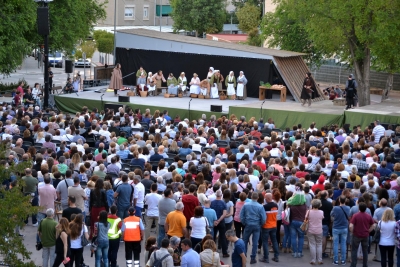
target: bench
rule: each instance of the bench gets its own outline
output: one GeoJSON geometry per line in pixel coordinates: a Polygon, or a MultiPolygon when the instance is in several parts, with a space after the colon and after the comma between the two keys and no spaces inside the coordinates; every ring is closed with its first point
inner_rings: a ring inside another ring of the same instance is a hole
{"type": "Polygon", "coordinates": [[[333,100],[333,105],[336,106],[345,106],[346,104],[346,99],[344,98],[337,98],[333,100]]]}
{"type": "Polygon", "coordinates": [[[162,94],[162,90],[165,89],[167,91],[168,91],[168,87],[156,87],[156,95],[162,94]]]}
{"type": "Polygon", "coordinates": [[[383,93],[383,89],[375,88],[371,89],[373,88],[370,89],[370,94],[378,95],[382,95],[383,93]]]}
{"type": "Polygon", "coordinates": [[[57,94],[60,94],[62,91],[62,86],[54,86],[56,87],[52,87],[51,90],[53,93],[54,95],[56,91],[57,94]],[[61,92],[58,91],[61,90],[61,92]]]}

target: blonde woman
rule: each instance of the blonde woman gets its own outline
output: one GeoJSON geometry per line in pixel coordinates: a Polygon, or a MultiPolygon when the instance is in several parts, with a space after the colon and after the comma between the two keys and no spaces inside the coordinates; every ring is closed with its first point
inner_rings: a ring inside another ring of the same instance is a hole
{"type": "Polygon", "coordinates": [[[394,213],[392,209],[386,209],[383,214],[381,221],[378,222],[378,226],[381,234],[379,242],[379,248],[381,255],[381,267],[387,267],[385,266],[393,267],[394,262],[393,258],[394,256],[395,244],[395,240],[398,235],[398,231],[397,224],[394,217],[394,213]]]}
{"type": "Polygon", "coordinates": [[[71,160],[71,164],[73,164],[73,169],[79,172],[80,162],[81,164],[81,159],[79,153],[75,153],[72,157],[71,160]]]}
{"type": "MultiPolygon", "coordinates": [[[[56,257],[54,261],[53,267],[57,267],[70,256],[70,251],[71,243],[69,235],[70,234],[68,218],[62,217],[56,227],[56,242],[55,249],[56,257]]],[[[66,265],[67,267],[71,264],[67,263],[66,265]]]]}
{"type": "Polygon", "coordinates": [[[217,250],[215,242],[211,239],[204,241],[203,247],[203,251],[200,254],[201,266],[212,267],[221,267],[220,258],[219,254],[217,250]]]}
{"type": "Polygon", "coordinates": [[[42,130],[37,133],[36,142],[34,143],[39,143],[43,144],[45,142],[44,133],[42,130]]]}
{"type": "Polygon", "coordinates": [[[204,206],[204,202],[207,198],[206,194],[205,196],[206,188],[204,184],[201,184],[198,188],[197,193],[197,197],[201,205],[204,206]]]}

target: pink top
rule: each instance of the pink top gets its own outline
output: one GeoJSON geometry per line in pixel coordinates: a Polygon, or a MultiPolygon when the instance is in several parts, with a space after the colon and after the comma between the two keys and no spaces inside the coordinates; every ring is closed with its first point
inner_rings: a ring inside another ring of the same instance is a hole
{"type": "Polygon", "coordinates": [[[236,203],[236,208],[234,216],[234,221],[240,222],[240,212],[243,206],[246,202],[244,201],[238,200],[236,203]]]}
{"type": "Polygon", "coordinates": [[[219,179],[221,174],[216,172],[213,172],[212,175],[213,179],[212,180],[212,185],[214,185],[219,179]]]}
{"type": "Polygon", "coordinates": [[[322,219],[324,218],[323,211],[321,210],[316,210],[312,209],[306,212],[306,219],[308,216],[309,222],[309,226],[308,233],[313,234],[322,234],[322,219]]]}
{"type": "Polygon", "coordinates": [[[46,210],[50,208],[54,209],[54,203],[57,198],[56,190],[53,186],[49,184],[45,184],[45,185],[38,188],[39,197],[40,201],[39,202],[39,206],[41,207],[40,212],[42,213],[46,213],[46,210]]]}
{"type": "Polygon", "coordinates": [[[194,76],[191,80],[190,85],[199,85],[200,83],[200,79],[198,77],[194,78],[194,76]]]}

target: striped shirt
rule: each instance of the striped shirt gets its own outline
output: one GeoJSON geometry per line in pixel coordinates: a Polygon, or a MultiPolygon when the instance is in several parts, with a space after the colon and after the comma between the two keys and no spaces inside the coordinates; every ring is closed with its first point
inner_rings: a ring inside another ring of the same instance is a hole
{"type": "Polygon", "coordinates": [[[276,228],[277,226],[277,221],[278,205],[274,202],[269,202],[263,206],[266,213],[266,219],[265,223],[262,227],[265,229],[276,228]]]}
{"type": "Polygon", "coordinates": [[[376,125],[374,128],[372,133],[375,135],[375,143],[379,143],[381,136],[384,136],[385,130],[385,128],[384,127],[380,125],[376,125]]]}

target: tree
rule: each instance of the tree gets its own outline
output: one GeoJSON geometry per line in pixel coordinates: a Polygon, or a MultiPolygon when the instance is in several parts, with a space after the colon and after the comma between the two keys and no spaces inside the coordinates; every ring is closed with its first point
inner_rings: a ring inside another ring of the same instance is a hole
{"type": "Polygon", "coordinates": [[[323,58],[324,52],[318,49],[310,38],[307,32],[304,28],[304,24],[297,20],[292,18],[289,12],[287,10],[291,7],[288,7],[288,2],[282,0],[276,7],[275,12],[267,12],[262,19],[261,25],[262,39],[267,41],[267,45],[272,48],[279,48],[285,50],[306,53],[305,58],[309,64],[319,66],[321,63],[323,58]]]}
{"type": "MultiPolygon", "coordinates": [[[[38,208],[32,207],[30,203],[30,196],[24,196],[21,190],[23,183],[20,173],[24,173],[25,168],[31,167],[32,163],[30,162],[24,162],[17,165],[12,163],[8,168],[2,164],[0,166],[0,183],[4,185],[4,184],[9,182],[11,177],[16,178],[18,182],[18,186],[10,190],[6,190],[5,187],[1,186],[0,191],[0,237],[0,253],[2,256],[4,262],[10,266],[21,267],[34,267],[35,265],[32,261],[28,261],[31,253],[28,251],[23,243],[23,239],[15,233],[15,227],[18,226],[23,227],[27,214],[38,213],[38,208]]],[[[7,160],[6,155],[9,145],[4,142],[0,144],[0,160],[7,160]]]]}
{"type": "Polygon", "coordinates": [[[260,24],[260,8],[254,5],[247,2],[244,6],[238,9],[236,13],[239,22],[238,27],[241,31],[248,33],[247,44],[255,46],[261,46],[261,40],[258,28],[260,24]]]}
{"type": "Polygon", "coordinates": [[[15,70],[18,66],[22,64],[25,55],[30,54],[30,48],[32,48],[31,40],[26,38],[26,35],[35,27],[36,21],[36,3],[31,0],[15,0],[13,1],[1,1],[0,12],[0,73],[8,75],[15,70]]]}
{"type": "Polygon", "coordinates": [[[292,19],[297,20],[318,49],[325,52],[327,56],[338,55],[344,60],[348,60],[354,68],[358,84],[358,98],[360,106],[370,105],[370,79],[371,51],[382,45],[384,41],[382,38],[382,30],[391,32],[395,36],[400,35],[400,31],[396,28],[399,18],[388,19],[387,13],[393,6],[397,6],[397,0],[338,0],[334,1],[304,0],[276,0],[278,5],[286,1],[287,12],[292,19]],[[383,28],[378,27],[382,20],[387,20],[387,24],[383,28]]]}
{"type": "Polygon", "coordinates": [[[86,40],[88,41],[84,41],[77,49],[75,53],[75,57],[76,59],[83,58],[83,53],[85,53],[86,54],[86,58],[92,58],[93,55],[96,50],[96,44],[95,42],[91,40],[86,40]]]}
{"type": "Polygon", "coordinates": [[[249,4],[259,7],[261,7],[263,4],[264,0],[232,0],[231,3],[237,8],[242,8],[246,3],[249,4]]]}
{"type": "Polygon", "coordinates": [[[191,31],[195,31],[196,37],[198,34],[209,33],[216,33],[222,31],[224,22],[226,18],[224,0],[171,0],[170,3],[172,8],[171,17],[173,18],[174,22],[173,28],[175,32],[180,30],[191,31]]]}

